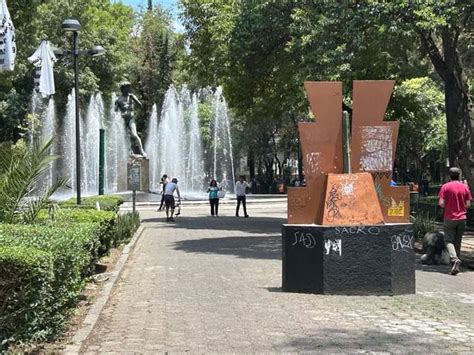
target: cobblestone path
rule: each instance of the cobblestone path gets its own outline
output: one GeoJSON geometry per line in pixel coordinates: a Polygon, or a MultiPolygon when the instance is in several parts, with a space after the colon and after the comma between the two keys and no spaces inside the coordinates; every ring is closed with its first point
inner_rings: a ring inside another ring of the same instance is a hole
{"type": "Polygon", "coordinates": [[[285,222],[285,203],[249,204],[250,219],[232,217],[234,207],[223,205],[218,218],[207,216],[208,206],[184,207],[181,215],[174,224],[163,222],[163,215],[148,209],[141,212],[145,227],[145,231],[135,248],[114,291],[95,328],[81,350],[86,353],[127,352],[152,353],[163,352],[303,352],[376,352],[380,351],[401,352],[474,352],[474,272],[466,270],[454,277],[447,274],[448,266],[432,267],[417,266],[417,295],[389,297],[361,296],[328,296],[286,293],[281,292],[281,258],[280,225],[285,222]]]}

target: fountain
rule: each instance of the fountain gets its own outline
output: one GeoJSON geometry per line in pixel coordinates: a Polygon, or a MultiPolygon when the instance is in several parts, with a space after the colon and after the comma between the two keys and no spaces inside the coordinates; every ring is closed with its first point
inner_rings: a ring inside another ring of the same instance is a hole
{"type": "Polygon", "coordinates": [[[191,104],[188,110],[190,116],[188,126],[189,127],[188,134],[189,139],[187,147],[187,151],[186,172],[185,181],[187,185],[185,185],[186,190],[195,191],[200,191],[203,187],[203,179],[205,178],[203,166],[202,141],[200,123],[198,112],[198,106],[197,95],[194,93],[191,100],[191,104]]]}
{"type": "Polygon", "coordinates": [[[227,104],[223,95],[222,87],[218,87],[214,93],[212,102],[213,106],[214,120],[214,140],[213,144],[214,150],[213,173],[214,178],[221,182],[221,187],[229,191],[234,191],[234,183],[235,175],[232,148],[232,142],[230,130],[230,124],[227,104]]]}
{"type": "MultiPolygon", "coordinates": [[[[34,91],[32,97],[31,106],[31,110],[33,114],[33,118],[31,122],[31,130],[33,133],[30,139],[30,143],[38,142],[43,143],[52,138],[55,138],[57,125],[56,109],[54,99],[52,98],[46,100],[42,99],[41,95],[34,91]]],[[[55,170],[56,166],[55,162],[51,162],[43,177],[42,183],[37,188],[43,189],[52,185],[54,178],[53,171],[55,170]]],[[[56,154],[56,148],[57,144],[54,140],[50,149],[52,154],[56,154]]]]}
{"type": "Polygon", "coordinates": [[[76,164],[75,153],[75,105],[75,93],[74,88],[68,98],[66,108],[66,113],[62,127],[61,142],[62,150],[63,154],[61,159],[63,167],[63,176],[69,179],[70,193],[76,190],[76,177],[75,168],[76,164]]]}
{"type": "Polygon", "coordinates": [[[99,131],[102,127],[102,121],[104,117],[104,106],[101,94],[97,93],[90,98],[86,116],[82,121],[81,138],[81,158],[82,180],[82,190],[86,194],[97,194],[98,190],[99,160],[99,131]]]}
{"type": "Polygon", "coordinates": [[[115,112],[115,107],[116,95],[114,93],[110,103],[109,113],[106,117],[105,129],[106,141],[105,178],[106,182],[106,193],[121,191],[126,189],[126,176],[124,167],[126,167],[128,157],[131,151],[130,140],[128,136],[124,121],[119,112],[115,112]]]}
{"type": "Polygon", "coordinates": [[[196,93],[191,94],[185,86],[179,93],[173,85],[167,92],[159,121],[156,107],[153,111],[148,126],[148,134],[145,147],[150,159],[150,191],[160,191],[160,178],[164,173],[171,177],[177,177],[182,191],[186,192],[186,197],[193,196],[203,197],[202,192],[206,187],[209,179],[214,178],[220,182],[228,190],[233,191],[233,179],[234,175],[229,117],[225,100],[222,94],[222,88],[218,88],[213,95],[203,94],[204,100],[208,100],[212,107],[213,118],[210,123],[210,128],[212,140],[210,144],[214,152],[212,162],[210,162],[211,170],[206,172],[203,156],[203,144],[201,134],[202,125],[200,119],[198,97],[196,93]]]}
{"type": "MultiPolygon", "coordinates": [[[[163,174],[179,178],[181,190],[189,197],[193,193],[202,197],[209,180],[214,177],[227,191],[233,191],[233,181],[234,173],[229,119],[227,106],[220,87],[213,92],[208,89],[201,91],[208,93],[203,95],[192,93],[185,87],[179,91],[172,85],[167,91],[160,116],[155,104],[149,119],[145,149],[148,153],[150,164],[150,191],[161,191],[160,179],[163,174]],[[206,144],[214,152],[205,165],[203,150],[202,125],[199,115],[199,107],[200,101],[212,108],[212,116],[209,123],[211,141],[206,144]]],[[[126,168],[131,149],[130,139],[120,112],[115,112],[114,105],[117,96],[112,96],[106,108],[102,94],[91,95],[85,115],[81,115],[81,187],[85,195],[93,195],[98,193],[99,129],[104,128],[106,145],[105,174],[105,189],[107,193],[126,191],[126,168]]],[[[47,105],[35,95],[32,100],[32,109],[42,122],[41,129],[37,128],[37,137],[44,138],[55,135],[56,129],[59,133],[53,149],[61,155],[59,161],[52,165],[45,184],[50,186],[59,177],[69,178],[69,189],[62,194],[70,196],[76,191],[75,130],[75,94],[73,90],[68,97],[64,118],[60,119],[56,114],[54,99],[50,98],[47,105]]]]}

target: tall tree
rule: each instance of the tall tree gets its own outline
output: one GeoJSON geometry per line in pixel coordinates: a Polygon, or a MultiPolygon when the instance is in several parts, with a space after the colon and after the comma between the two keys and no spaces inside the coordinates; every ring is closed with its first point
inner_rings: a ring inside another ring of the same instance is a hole
{"type": "Polygon", "coordinates": [[[471,186],[474,186],[473,161],[471,151],[474,139],[472,132],[470,109],[469,87],[459,49],[460,45],[460,39],[464,37],[472,38],[474,4],[468,0],[440,0],[434,1],[426,0],[417,2],[407,1],[380,5],[381,9],[388,11],[396,26],[416,33],[419,39],[421,50],[426,53],[444,84],[445,104],[448,138],[448,153],[450,165],[461,167],[471,186]]]}
{"type": "MultiPolygon", "coordinates": [[[[48,39],[53,45],[66,49],[71,49],[71,38],[61,30],[61,24],[67,18],[77,18],[83,27],[80,35],[80,48],[90,48],[98,43],[107,50],[107,55],[92,59],[79,58],[79,71],[82,95],[99,90],[109,92],[115,89],[116,83],[126,70],[132,57],[129,45],[129,39],[133,26],[133,11],[131,7],[118,3],[111,4],[109,0],[85,0],[81,1],[63,0],[27,0],[22,1],[9,2],[10,9],[17,32],[16,33],[18,50],[15,71],[1,76],[0,81],[0,141],[7,140],[16,140],[21,132],[18,126],[22,125],[29,110],[28,106],[33,88],[33,67],[27,60],[43,39],[48,39]]],[[[64,101],[72,88],[74,81],[74,74],[70,56],[64,56],[55,64],[56,102],[64,101]]]]}
{"type": "Polygon", "coordinates": [[[166,92],[172,81],[172,75],[176,54],[176,48],[174,44],[176,40],[176,36],[171,29],[172,23],[172,18],[169,12],[156,5],[155,7],[139,14],[138,18],[136,34],[132,41],[132,47],[134,55],[133,68],[131,72],[131,78],[138,91],[143,104],[142,113],[142,117],[147,118],[151,115],[153,105],[157,104],[160,109],[166,92]]]}

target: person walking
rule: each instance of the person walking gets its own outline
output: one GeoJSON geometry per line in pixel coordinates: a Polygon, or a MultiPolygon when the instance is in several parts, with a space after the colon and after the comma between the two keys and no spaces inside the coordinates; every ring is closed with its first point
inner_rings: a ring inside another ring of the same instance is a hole
{"type": "Polygon", "coordinates": [[[239,217],[239,211],[241,202],[242,204],[244,213],[244,217],[248,218],[250,216],[247,214],[246,205],[246,188],[250,187],[248,183],[246,182],[245,177],[246,176],[241,175],[238,180],[235,184],[235,193],[237,197],[237,204],[235,217],[239,217]]]}
{"type": "Polygon", "coordinates": [[[209,187],[207,191],[209,195],[209,199],[211,212],[211,216],[218,216],[219,196],[219,190],[220,190],[215,179],[212,179],[210,183],[209,187]]]}
{"type": "Polygon", "coordinates": [[[160,183],[162,186],[162,190],[161,194],[162,194],[160,205],[158,209],[158,211],[162,211],[163,210],[164,200],[164,193],[166,185],[168,182],[168,176],[165,174],[164,174],[161,179],[160,183]]]}
{"type": "Polygon", "coordinates": [[[167,219],[165,220],[168,222],[172,221],[173,222],[175,221],[173,217],[174,217],[174,211],[176,206],[174,196],[174,192],[176,191],[178,198],[178,202],[180,203],[181,202],[180,193],[178,186],[177,187],[178,182],[177,178],[173,178],[172,181],[167,183],[164,189],[164,197],[166,212],[167,219]]]}
{"type": "Polygon", "coordinates": [[[460,180],[461,170],[454,167],[449,169],[450,181],[442,186],[438,195],[439,199],[439,207],[444,208],[443,219],[443,223],[446,245],[450,256],[451,270],[451,275],[455,275],[459,272],[459,268],[461,264],[461,260],[459,259],[462,239],[466,224],[466,214],[467,210],[471,205],[472,196],[468,186],[460,180]]]}

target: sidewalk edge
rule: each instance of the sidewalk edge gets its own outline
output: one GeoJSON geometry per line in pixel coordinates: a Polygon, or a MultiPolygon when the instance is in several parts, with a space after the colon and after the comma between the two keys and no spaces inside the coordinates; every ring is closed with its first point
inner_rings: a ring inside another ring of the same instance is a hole
{"type": "Polygon", "coordinates": [[[104,285],[98,296],[89,310],[80,327],[73,337],[71,343],[66,346],[61,352],[63,354],[76,354],[80,353],[81,348],[86,339],[87,339],[94,328],[104,308],[117,281],[121,274],[131,252],[134,248],[137,242],[143,233],[145,228],[142,224],[137,230],[129,243],[124,248],[117,262],[109,280],[104,285]]]}

